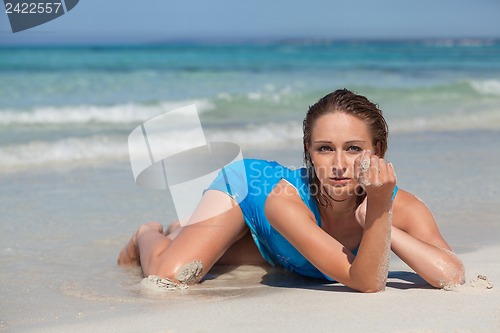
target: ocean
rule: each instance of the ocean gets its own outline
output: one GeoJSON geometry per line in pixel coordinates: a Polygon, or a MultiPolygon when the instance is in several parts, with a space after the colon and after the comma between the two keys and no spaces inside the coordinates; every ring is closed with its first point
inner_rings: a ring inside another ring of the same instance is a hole
{"type": "MultiPolygon", "coordinates": [[[[244,156],[275,160],[292,167],[302,166],[301,124],[308,107],[326,94],[338,88],[346,88],[365,95],[380,106],[389,124],[390,134],[388,158],[395,166],[399,186],[416,194],[432,209],[444,237],[460,255],[498,242],[500,235],[499,211],[500,155],[500,40],[455,40],[383,41],[296,41],[241,44],[177,44],[140,46],[0,47],[0,226],[0,330],[23,331],[85,330],[87,324],[99,331],[114,331],[122,319],[163,307],[165,312],[202,301],[209,307],[214,302],[255,294],[264,284],[241,273],[230,273],[182,293],[155,294],[141,288],[139,271],[119,268],[116,264],[118,252],[141,223],[156,220],[166,226],[176,218],[169,194],[165,191],[142,189],[135,184],[128,153],[127,136],[143,122],[176,108],[196,104],[207,141],[226,141],[238,144],[244,156]]],[[[164,133],[165,150],[179,144],[175,133],[164,133]]],[[[396,258],[391,258],[391,265],[404,270],[396,258]]]]}
{"type": "Polygon", "coordinates": [[[208,140],[233,142],[250,147],[266,148],[271,141],[275,145],[300,140],[302,119],[308,107],[325,94],[339,88],[346,88],[365,95],[381,107],[390,125],[391,133],[404,132],[496,128],[500,127],[500,40],[424,40],[420,41],[380,42],[336,41],[313,42],[307,41],[223,45],[199,44],[105,47],[0,48],[0,171],[13,171],[49,165],[72,165],[90,162],[104,163],[128,158],[126,139],[131,130],[148,119],[176,108],[195,103],[208,140]]]}

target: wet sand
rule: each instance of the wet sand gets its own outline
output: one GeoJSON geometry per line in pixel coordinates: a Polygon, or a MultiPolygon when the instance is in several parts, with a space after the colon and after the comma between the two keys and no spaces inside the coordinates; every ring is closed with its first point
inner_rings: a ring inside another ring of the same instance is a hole
{"type": "Polygon", "coordinates": [[[119,311],[104,311],[87,318],[84,313],[78,318],[55,321],[48,325],[23,326],[22,331],[27,332],[196,332],[268,332],[279,330],[290,332],[335,332],[497,332],[500,327],[500,289],[496,284],[500,279],[500,247],[489,247],[461,255],[468,270],[466,284],[445,290],[433,289],[401,263],[393,262],[386,290],[375,294],[361,294],[339,284],[325,284],[276,269],[267,271],[261,268],[246,266],[233,269],[219,268],[220,276],[184,290],[166,291],[140,288],[140,297],[155,301],[148,303],[137,303],[119,311]]]}
{"type": "MultiPolygon", "coordinates": [[[[385,292],[373,294],[361,294],[341,285],[306,279],[279,269],[265,269],[248,266],[219,268],[209,274],[201,284],[187,288],[160,289],[145,285],[138,269],[123,269],[116,266],[116,259],[119,251],[140,223],[156,220],[166,226],[174,219],[166,192],[144,190],[135,186],[127,160],[108,165],[62,166],[0,175],[0,201],[3,205],[0,227],[0,330],[10,332],[261,332],[281,330],[292,332],[361,332],[496,332],[500,330],[500,246],[498,242],[500,231],[498,199],[500,178],[498,171],[500,156],[491,150],[500,140],[500,131],[466,131],[458,132],[396,134],[391,137],[389,159],[395,166],[400,187],[411,191],[424,200],[434,212],[443,235],[465,263],[466,285],[439,291],[430,287],[397,258],[391,256],[390,274],[385,292]]],[[[286,165],[300,166],[301,151],[278,147],[274,149],[248,151],[246,157],[273,158],[286,165]]],[[[196,275],[196,267],[191,267],[184,278],[196,275]]]]}

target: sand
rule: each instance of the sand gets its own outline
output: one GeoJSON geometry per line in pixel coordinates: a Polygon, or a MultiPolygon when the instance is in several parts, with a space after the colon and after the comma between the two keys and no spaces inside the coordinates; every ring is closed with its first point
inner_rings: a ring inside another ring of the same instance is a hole
{"type": "MultiPolygon", "coordinates": [[[[413,134],[395,136],[390,158],[398,172],[398,185],[415,193],[432,208],[444,236],[463,261],[466,269],[466,284],[440,290],[432,288],[395,257],[390,257],[390,273],[385,291],[373,294],[361,294],[341,285],[306,279],[279,269],[265,269],[251,266],[219,267],[208,274],[201,284],[186,288],[168,288],[168,281],[144,281],[138,269],[116,267],[117,254],[141,222],[158,220],[166,227],[170,221],[165,193],[138,189],[134,184],[128,163],[32,171],[0,175],[0,202],[4,204],[0,232],[0,331],[19,332],[292,332],[500,332],[500,229],[498,204],[500,176],[498,172],[499,156],[491,154],[491,143],[500,142],[500,131],[482,132],[413,134]],[[151,288],[158,282],[166,288],[151,288]]],[[[253,156],[275,157],[286,165],[297,165],[301,153],[281,155],[279,150],[253,156]]],[[[183,278],[195,277],[199,268],[197,264],[189,266],[183,278]]]]}
{"type": "Polygon", "coordinates": [[[493,246],[461,255],[467,268],[466,284],[443,290],[433,289],[406,268],[403,263],[393,260],[386,290],[376,294],[362,294],[338,284],[323,284],[316,281],[304,279],[280,270],[269,270],[248,266],[243,266],[232,270],[220,268],[216,278],[210,277],[200,285],[166,293],[159,291],[142,297],[163,298],[163,301],[132,308],[125,312],[104,312],[89,318],[82,317],[67,323],[60,322],[52,326],[23,327],[20,331],[29,332],[218,332],[273,332],[278,330],[289,332],[498,332],[500,328],[500,287],[496,286],[500,280],[500,247],[493,246]]]}
{"type": "Polygon", "coordinates": [[[182,266],[177,274],[175,278],[180,283],[176,283],[170,279],[161,277],[156,275],[150,275],[142,279],[141,285],[154,291],[154,292],[183,290],[188,288],[188,286],[193,284],[199,280],[202,272],[203,267],[201,261],[193,261],[182,266]]]}

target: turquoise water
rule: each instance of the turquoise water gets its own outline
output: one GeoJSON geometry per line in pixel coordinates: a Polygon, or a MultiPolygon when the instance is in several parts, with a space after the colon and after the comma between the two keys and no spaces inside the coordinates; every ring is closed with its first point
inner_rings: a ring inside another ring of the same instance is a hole
{"type": "Polygon", "coordinates": [[[332,90],[345,87],[366,95],[380,106],[388,119],[392,132],[402,132],[490,128],[500,128],[500,40],[428,40],[427,41],[361,42],[356,41],[255,43],[250,45],[189,44],[118,47],[0,48],[0,158],[3,169],[31,168],[46,164],[71,164],[92,161],[122,160],[127,158],[126,138],[132,129],[147,119],[187,104],[196,103],[208,139],[226,140],[253,147],[265,148],[271,140],[278,145],[300,140],[301,133],[300,124],[307,107],[332,90]]]}

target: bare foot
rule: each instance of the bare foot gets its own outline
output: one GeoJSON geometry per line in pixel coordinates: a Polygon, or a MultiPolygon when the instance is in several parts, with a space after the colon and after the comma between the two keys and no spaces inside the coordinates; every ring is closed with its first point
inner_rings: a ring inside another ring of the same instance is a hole
{"type": "Polygon", "coordinates": [[[134,234],[129,241],[125,247],[120,251],[117,262],[119,266],[131,266],[140,265],[140,260],[136,238],[137,238],[136,233],[134,233],[134,234]]]}
{"type": "Polygon", "coordinates": [[[140,265],[140,255],[137,240],[140,234],[151,229],[155,230],[160,233],[163,233],[163,228],[161,224],[157,222],[149,222],[141,225],[133,235],[125,247],[121,250],[117,261],[118,265],[129,266],[140,265]]]}

